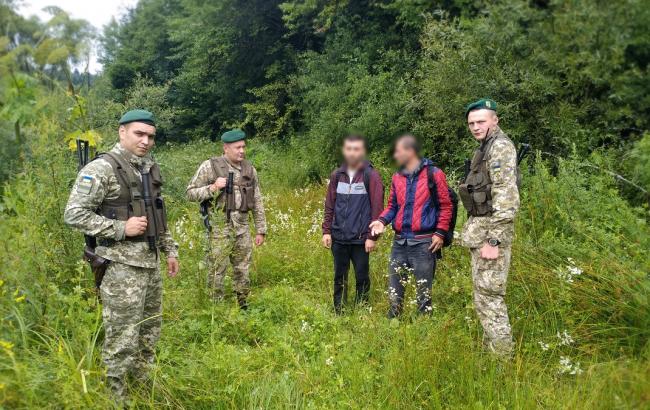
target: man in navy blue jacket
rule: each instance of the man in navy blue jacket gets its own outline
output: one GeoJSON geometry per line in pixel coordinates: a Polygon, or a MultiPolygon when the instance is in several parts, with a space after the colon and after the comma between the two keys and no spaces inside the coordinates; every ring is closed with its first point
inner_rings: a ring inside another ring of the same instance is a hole
{"type": "Polygon", "coordinates": [[[367,150],[365,137],[357,135],[349,135],[344,139],[343,150],[344,164],[331,174],[325,204],[322,244],[331,249],[334,260],[334,307],[337,314],[341,313],[343,304],[347,298],[347,279],[351,261],[355,269],[356,285],[356,303],[367,302],[370,287],[369,268],[369,255],[375,248],[378,235],[370,235],[369,223],[377,219],[383,209],[384,188],[379,174],[366,159],[367,150]]]}

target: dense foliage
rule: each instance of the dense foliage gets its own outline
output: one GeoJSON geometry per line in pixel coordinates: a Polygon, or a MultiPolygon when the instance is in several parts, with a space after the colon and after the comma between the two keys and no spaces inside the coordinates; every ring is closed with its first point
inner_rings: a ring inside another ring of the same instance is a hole
{"type": "Polygon", "coordinates": [[[101,313],[86,264],[79,259],[83,239],[63,224],[62,213],[77,167],[68,143],[79,137],[91,140],[94,149],[107,149],[115,140],[115,121],[124,110],[139,107],[155,110],[161,127],[155,154],[163,169],[172,233],[181,246],[181,277],[165,280],[164,325],[151,385],[133,392],[134,406],[157,408],[645,408],[649,406],[650,364],[650,234],[646,191],[650,185],[650,84],[648,80],[650,11],[642,0],[602,1],[574,0],[497,1],[471,0],[292,0],[143,0],[121,20],[106,27],[102,37],[104,72],[96,78],[74,71],[85,64],[93,29],[53,7],[49,22],[19,17],[13,1],[0,0],[0,385],[0,408],[111,408],[99,353],[103,336],[101,313]],[[433,290],[435,309],[431,318],[418,318],[409,306],[403,321],[386,321],[385,274],[387,270],[390,233],[372,257],[372,304],[338,317],[331,311],[331,255],[318,245],[325,187],[321,181],[335,163],[339,139],[351,129],[365,133],[371,141],[373,160],[384,178],[390,177],[389,146],[394,135],[409,130],[424,138],[426,151],[457,181],[459,166],[473,146],[464,125],[463,108],[467,101],[487,95],[499,100],[503,128],[518,142],[531,142],[535,153],[523,163],[522,208],[518,217],[508,298],[517,348],[513,363],[499,362],[481,350],[481,330],[472,308],[468,253],[455,246],[445,252],[433,290]],[[212,305],[205,290],[205,237],[195,204],[185,201],[185,186],[199,163],[220,149],[209,140],[231,125],[241,125],[253,136],[248,153],[260,172],[269,221],[268,242],[253,253],[251,311],[242,315],[233,299],[212,305]]]}
{"type": "Polygon", "coordinates": [[[340,136],[350,129],[366,133],[376,149],[384,150],[397,133],[411,130],[426,139],[429,153],[444,165],[457,165],[465,150],[457,150],[460,140],[467,146],[462,109],[471,100],[488,95],[500,103],[503,123],[515,140],[530,142],[537,149],[555,154],[575,150],[582,155],[597,149],[614,150],[619,157],[649,129],[650,110],[648,68],[650,61],[650,10],[642,0],[613,2],[585,0],[496,2],[457,0],[436,1],[394,0],[337,1],[317,0],[275,1],[197,1],[142,0],[131,13],[104,33],[106,72],[115,91],[129,89],[138,74],[160,84],[169,82],[169,103],[184,113],[169,132],[169,139],[182,140],[195,136],[215,138],[225,128],[239,123],[256,136],[273,141],[295,140],[295,149],[305,155],[317,175],[323,175],[335,158],[311,158],[315,152],[331,152],[340,136]]]}

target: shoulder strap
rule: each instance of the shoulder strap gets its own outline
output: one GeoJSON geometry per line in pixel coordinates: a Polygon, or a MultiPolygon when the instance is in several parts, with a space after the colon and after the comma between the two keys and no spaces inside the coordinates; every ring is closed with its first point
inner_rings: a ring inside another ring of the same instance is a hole
{"type": "Polygon", "coordinates": [[[228,173],[228,165],[222,155],[217,157],[211,157],[210,161],[213,172],[215,176],[215,180],[219,177],[226,177],[228,173]]]}
{"type": "Polygon", "coordinates": [[[430,195],[435,207],[439,209],[439,200],[438,195],[437,184],[434,176],[435,170],[435,166],[431,165],[427,165],[427,171],[428,187],[430,195]]]}
{"type": "Polygon", "coordinates": [[[132,199],[140,199],[140,193],[138,187],[138,182],[137,182],[134,174],[130,168],[130,166],[121,156],[111,152],[106,152],[97,156],[97,158],[101,158],[107,161],[111,165],[116,176],[128,190],[132,199]]]}
{"type": "Polygon", "coordinates": [[[363,171],[363,181],[367,196],[372,210],[372,197],[370,194],[370,182],[372,167],[370,166],[366,166],[363,171]]]}
{"type": "Polygon", "coordinates": [[[248,176],[253,183],[254,184],[255,184],[254,177],[253,166],[251,162],[247,160],[243,160],[241,163],[241,175],[244,176],[248,176]]]}

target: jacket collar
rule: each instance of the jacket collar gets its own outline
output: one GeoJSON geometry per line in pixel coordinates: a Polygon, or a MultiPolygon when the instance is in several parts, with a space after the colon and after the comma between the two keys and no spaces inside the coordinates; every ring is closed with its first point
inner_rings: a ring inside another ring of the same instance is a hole
{"type": "MultiPolygon", "coordinates": [[[[356,171],[356,172],[361,173],[367,168],[371,168],[373,166],[372,165],[368,160],[364,160],[361,165],[356,171]]],[[[347,163],[344,162],[339,168],[340,173],[341,172],[347,172],[348,168],[347,163]]]]}
{"type": "Polygon", "coordinates": [[[119,154],[138,170],[144,169],[148,170],[154,163],[153,159],[149,153],[142,157],[139,157],[126,149],[118,142],[112,149],[111,152],[119,154]]]}
{"type": "Polygon", "coordinates": [[[433,164],[433,163],[430,159],[426,158],[422,158],[419,165],[418,166],[412,173],[410,173],[403,167],[400,168],[398,172],[399,174],[404,176],[417,175],[421,172],[423,168],[434,165],[433,164]]]}
{"type": "Polygon", "coordinates": [[[489,132],[486,138],[481,141],[481,147],[482,147],[486,146],[488,142],[497,136],[503,133],[502,132],[502,131],[498,125],[496,125],[496,126],[489,130],[489,132]]]}

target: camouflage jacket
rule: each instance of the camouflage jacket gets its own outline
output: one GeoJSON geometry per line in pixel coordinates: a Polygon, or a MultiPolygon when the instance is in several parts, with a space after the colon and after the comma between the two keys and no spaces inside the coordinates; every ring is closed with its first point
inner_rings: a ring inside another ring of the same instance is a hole
{"type": "MultiPolygon", "coordinates": [[[[139,242],[125,241],[125,228],[126,222],[107,218],[99,215],[95,212],[105,199],[116,199],[120,194],[120,185],[110,163],[100,158],[90,162],[80,171],[67,203],[64,215],[65,223],[87,235],[93,236],[99,239],[111,239],[115,242],[107,246],[98,246],[95,253],[107,259],[132,266],[148,268],[157,268],[159,261],[158,251],[151,251],[146,242],[139,242]]],[[[150,156],[139,157],[126,150],[118,143],[112,148],[111,152],[121,155],[132,165],[136,175],[140,175],[138,168],[150,169],[154,162],[150,156]]],[[[169,230],[159,238],[158,247],[169,257],[178,257],[178,246],[174,241],[169,230]]]]}
{"type": "MultiPolygon", "coordinates": [[[[213,209],[220,212],[213,212],[213,218],[218,218],[223,219],[224,214],[223,210],[225,206],[225,195],[223,195],[223,191],[211,192],[209,186],[214,183],[217,177],[214,171],[210,160],[205,160],[199,167],[189,184],[186,191],[188,200],[196,202],[201,202],[207,199],[216,198],[215,205],[213,209]]],[[[265,213],[257,171],[253,168],[255,182],[254,203],[252,211],[256,234],[266,234],[267,228],[266,224],[265,213]]],[[[230,214],[231,220],[239,225],[248,225],[248,212],[232,211],[230,214]]],[[[234,174],[234,183],[239,182],[241,168],[227,160],[229,168],[234,174]]],[[[235,190],[235,205],[238,209],[241,204],[241,194],[239,190],[235,190]]]]}
{"type": "MultiPolygon", "coordinates": [[[[490,150],[487,154],[487,164],[492,185],[491,190],[493,215],[479,217],[471,216],[464,226],[461,238],[462,245],[471,248],[481,247],[489,239],[497,239],[505,246],[511,245],[514,235],[514,219],[519,207],[519,191],[517,185],[517,157],[515,145],[507,138],[499,138],[492,145],[490,150]]],[[[505,136],[502,130],[498,127],[492,132],[505,136]]]]}

